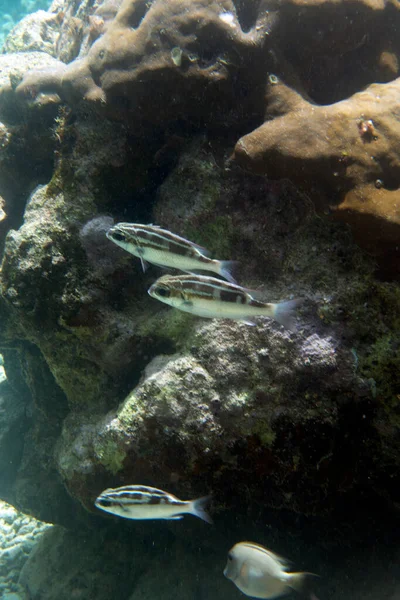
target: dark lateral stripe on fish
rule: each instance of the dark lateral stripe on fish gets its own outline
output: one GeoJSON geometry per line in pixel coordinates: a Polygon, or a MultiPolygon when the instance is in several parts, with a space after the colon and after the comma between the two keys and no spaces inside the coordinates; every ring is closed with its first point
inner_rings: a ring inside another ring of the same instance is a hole
{"type": "Polygon", "coordinates": [[[145,494],[151,494],[169,496],[173,497],[174,496],[156,488],[153,488],[149,486],[129,485],[117,488],[111,488],[102,492],[105,494],[115,494],[130,493],[134,493],[139,492],[145,494]]]}
{"type": "Polygon", "coordinates": [[[185,288],[191,287],[195,289],[199,286],[203,286],[205,290],[211,290],[215,289],[233,291],[237,293],[243,293],[243,288],[235,284],[224,281],[213,277],[201,275],[196,276],[194,275],[179,275],[175,276],[165,275],[159,279],[160,284],[164,282],[167,284],[170,283],[174,285],[178,284],[185,288]]]}
{"type": "Polygon", "coordinates": [[[135,505],[157,505],[161,504],[177,506],[183,506],[185,503],[181,501],[171,499],[166,496],[155,495],[149,494],[148,496],[132,494],[130,495],[126,495],[111,497],[107,498],[112,501],[116,504],[122,504],[126,506],[135,505]]]}
{"type": "Polygon", "coordinates": [[[245,295],[240,293],[239,294],[237,290],[221,290],[219,293],[219,298],[221,302],[225,302],[239,304],[246,304],[247,299],[245,295]]]}
{"type": "Polygon", "coordinates": [[[113,491],[120,492],[142,492],[146,494],[153,493],[151,494],[167,495],[171,495],[169,494],[168,494],[162,490],[148,486],[134,485],[127,485],[129,486],[125,486],[118,488],[117,488],[113,491]]]}
{"type": "Polygon", "coordinates": [[[269,303],[264,303],[253,298],[251,298],[248,305],[257,308],[263,308],[265,309],[269,307],[269,308],[273,309],[273,305],[269,303]]]}
{"type": "Polygon", "coordinates": [[[124,232],[131,237],[133,242],[138,244],[143,247],[148,247],[154,249],[168,250],[176,254],[183,255],[187,255],[188,252],[192,255],[196,255],[195,249],[193,244],[183,238],[165,230],[158,229],[155,231],[138,227],[131,229],[128,227],[120,227],[124,232]],[[144,241],[149,243],[141,243],[144,241]]]}
{"type": "Polygon", "coordinates": [[[104,492],[101,496],[102,499],[106,499],[117,504],[132,505],[137,505],[144,504],[148,505],[155,504],[183,505],[186,503],[178,499],[174,496],[155,489],[156,488],[151,489],[144,487],[127,486],[126,488],[121,488],[108,492],[104,492]]]}
{"type": "MultiPolygon", "coordinates": [[[[249,298],[245,292],[232,284],[226,284],[216,279],[210,282],[191,279],[184,279],[184,277],[177,277],[172,281],[165,280],[165,284],[167,285],[172,283],[172,291],[176,291],[178,294],[181,289],[190,297],[201,296],[205,299],[214,300],[214,301],[218,299],[224,302],[243,304],[247,303],[249,298]]],[[[262,302],[259,306],[263,306],[262,302]]]]}

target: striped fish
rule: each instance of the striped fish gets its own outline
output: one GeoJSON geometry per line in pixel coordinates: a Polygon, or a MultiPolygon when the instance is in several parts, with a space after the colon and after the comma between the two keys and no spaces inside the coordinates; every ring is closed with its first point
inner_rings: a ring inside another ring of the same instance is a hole
{"type": "Polygon", "coordinates": [[[209,496],[190,501],[184,501],[167,492],[151,487],[139,485],[129,485],[123,487],[107,489],[100,494],[95,501],[95,506],[105,511],[115,515],[129,519],[139,520],[146,519],[162,519],[175,520],[183,518],[183,514],[191,514],[211,524],[212,520],[204,508],[205,504],[210,500],[209,496]]]}
{"type": "Polygon", "coordinates": [[[124,223],[118,223],[109,229],[106,235],[112,241],[141,260],[143,271],[147,269],[147,262],[158,266],[176,269],[187,272],[198,271],[210,271],[234,283],[235,281],[230,271],[235,261],[222,261],[210,258],[207,250],[196,244],[166,230],[154,225],[148,225],[124,223]]]}
{"type": "Polygon", "coordinates": [[[225,282],[216,278],[196,275],[171,276],[167,275],[158,279],[150,288],[148,292],[151,296],[175,308],[198,316],[210,318],[225,318],[245,321],[249,324],[254,325],[250,318],[260,316],[266,316],[275,320],[288,329],[292,329],[294,324],[294,310],[302,301],[298,299],[275,304],[261,302],[253,297],[254,292],[235,284],[225,282]]]}

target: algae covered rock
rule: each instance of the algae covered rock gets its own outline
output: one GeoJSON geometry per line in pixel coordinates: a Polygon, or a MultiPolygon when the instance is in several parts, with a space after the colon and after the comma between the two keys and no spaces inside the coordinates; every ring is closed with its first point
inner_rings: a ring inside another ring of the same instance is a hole
{"type": "MultiPolygon", "coordinates": [[[[258,499],[268,497],[268,504],[310,513],[329,510],[336,503],[335,492],[337,481],[331,478],[342,458],[344,437],[343,424],[350,414],[361,423],[371,399],[371,393],[364,381],[355,373],[352,353],[331,336],[314,333],[293,335],[266,321],[254,329],[242,324],[219,323],[214,320],[211,324],[198,326],[192,335],[189,353],[156,358],[147,367],[142,381],[116,410],[90,425],[79,425],[72,417],[66,419],[58,459],[60,470],[71,492],[90,508],[95,498],[94,477],[105,482],[107,471],[110,484],[143,481],[158,482],[159,487],[176,490],[178,495],[190,497],[212,490],[219,502],[231,504],[229,494],[233,484],[238,487],[236,500],[243,501],[240,490],[247,489],[258,499]],[[78,454],[75,448],[90,438],[90,447],[78,454]]],[[[363,444],[363,460],[347,491],[353,494],[370,481],[370,473],[364,463],[372,459],[375,433],[370,439],[357,436],[357,444],[363,444]]],[[[362,428],[364,436],[370,430],[368,420],[362,428]]]]}

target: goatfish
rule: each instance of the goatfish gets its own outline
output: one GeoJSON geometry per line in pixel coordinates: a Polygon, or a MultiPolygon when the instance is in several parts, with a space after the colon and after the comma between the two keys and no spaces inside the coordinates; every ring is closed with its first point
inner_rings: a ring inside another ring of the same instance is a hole
{"type": "Polygon", "coordinates": [[[250,542],[240,542],[233,546],[228,554],[228,560],[223,574],[234,583],[238,589],[248,596],[265,599],[277,598],[288,593],[292,589],[299,592],[303,590],[306,578],[313,574],[302,572],[287,572],[288,568],[287,561],[260,545],[250,542]]]}
{"type": "Polygon", "coordinates": [[[187,272],[198,271],[210,271],[231,282],[235,281],[230,271],[235,263],[234,261],[223,261],[210,258],[208,250],[169,231],[155,225],[148,225],[125,223],[118,223],[110,228],[106,234],[109,239],[119,246],[140,259],[144,272],[147,267],[147,263],[151,263],[157,266],[171,268],[187,272]]]}
{"type": "Polygon", "coordinates": [[[191,514],[211,524],[213,521],[204,508],[210,499],[208,496],[189,501],[185,501],[181,500],[169,493],[156,488],[139,485],[130,485],[122,487],[107,489],[100,494],[94,502],[95,506],[104,511],[124,518],[136,520],[159,519],[175,520],[182,519],[184,514],[191,514]]]}
{"type": "Polygon", "coordinates": [[[241,320],[253,326],[251,317],[266,316],[275,320],[288,329],[292,329],[294,324],[294,317],[293,312],[303,300],[297,299],[275,304],[261,302],[253,297],[254,292],[233,283],[228,283],[216,278],[198,275],[189,275],[175,276],[165,275],[158,279],[148,290],[149,295],[177,309],[199,316],[209,318],[223,318],[241,320]]]}

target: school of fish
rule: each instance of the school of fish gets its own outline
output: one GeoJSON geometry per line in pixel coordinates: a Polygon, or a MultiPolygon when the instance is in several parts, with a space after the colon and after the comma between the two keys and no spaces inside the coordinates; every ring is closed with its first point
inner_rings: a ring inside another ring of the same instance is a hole
{"type": "MultiPolygon", "coordinates": [[[[266,303],[256,297],[256,293],[237,284],[232,274],[234,262],[210,258],[210,253],[204,248],[156,225],[118,223],[110,228],[106,234],[109,240],[140,259],[143,271],[147,269],[148,263],[169,269],[183,271],[185,275],[165,275],[156,280],[148,290],[150,296],[174,308],[201,317],[239,320],[254,326],[253,318],[264,316],[273,319],[288,329],[293,329],[295,322],[295,311],[302,300],[296,299],[278,303],[266,303]],[[206,272],[214,275],[202,275],[197,272],[206,272]]],[[[268,599],[286,595],[291,589],[301,592],[304,588],[304,584],[310,574],[303,572],[288,572],[288,563],[270,550],[253,542],[241,542],[234,545],[228,553],[228,560],[223,573],[241,592],[250,597],[268,599]]],[[[191,514],[210,524],[213,522],[206,509],[210,496],[189,500],[181,500],[169,492],[145,485],[127,485],[122,487],[105,489],[95,500],[96,507],[115,516],[135,520],[161,519],[166,520],[181,520],[185,514],[191,514]]],[[[309,598],[317,599],[311,594],[309,598]]]]}
{"type": "Polygon", "coordinates": [[[286,328],[293,329],[295,322],[295,311],[301,302],[300,298],[278,303],[266,303],[256,299],[253,291],[237,285],[231,272],[235,261],[224,261],[210,258],[208,250],[169,231],[155,225],[119,223],[107,230],[107,237],[116,244],[141,260],[143,271],[145,271],[148,263],[163,267],[182,271],[191,275],[166,275],[159,278],[148,290],[150,296],[179,310],[201,317],[239,320],[254,326],[253,318],[265,316],[275,320],[286,328]],[[225,281],[219,278],[198,274],[199,271],[211,272],[225,279],[225,281]]]}

